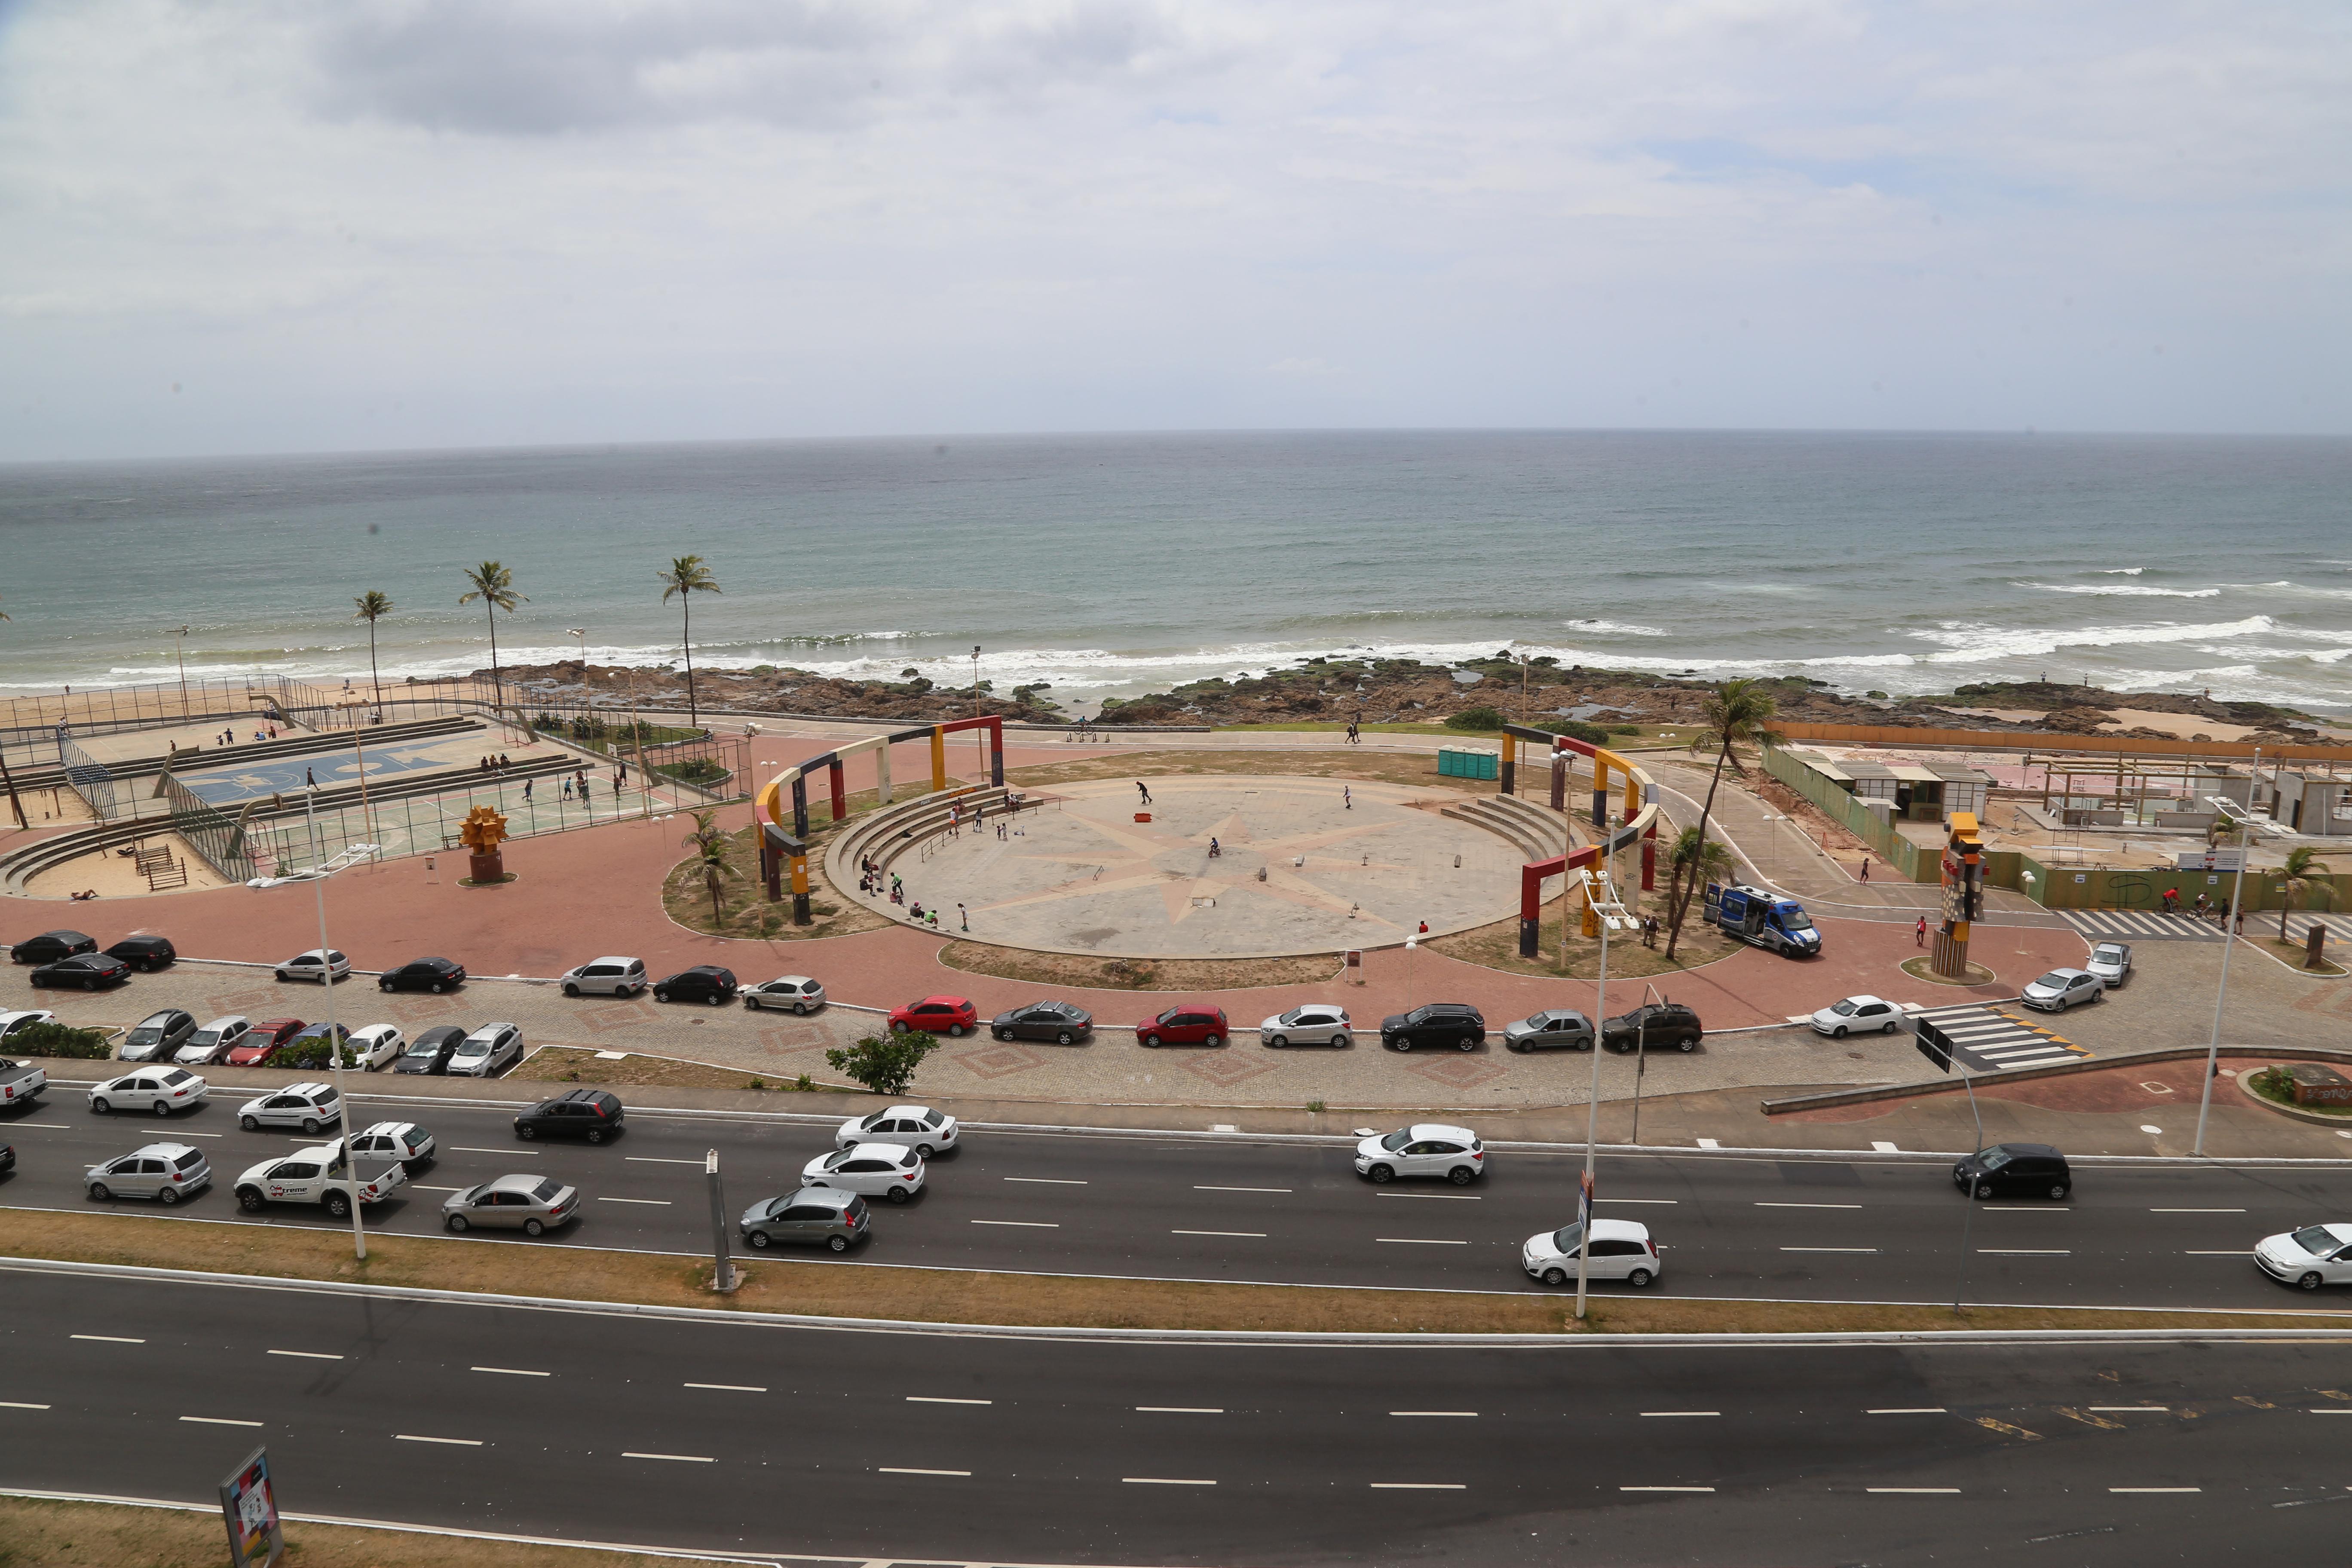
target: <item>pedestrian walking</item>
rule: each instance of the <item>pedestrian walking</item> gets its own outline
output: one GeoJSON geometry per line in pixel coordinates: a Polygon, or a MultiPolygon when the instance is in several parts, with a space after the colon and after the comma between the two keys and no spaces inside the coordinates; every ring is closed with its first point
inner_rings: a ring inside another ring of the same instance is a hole
{"type": "Polygon", "coordinates": [[[583,804],[589,801],[590,795],[590,781],[584,773],[578,778],[578,797],[583,804]]]}
{"type": "Polygon", "coordinates": [[[315,788],[317,784],[313,768],[306,767],[306,787],[315,788]]]}
{"type": "Polygon", "coordinates": [[[1343,784],[1343,809],[1352,810],[1352,798],[1351,786],[1343,784]]]}
{"type": "Polygon", "coordinates": [[[1148,806],[1152,804],[1150,793],[1146,785],[1140,781],[1137,781],[1136,786],[1139,793],[1141,805],[1148,806]]]}
{"type": "Polygon", "coordinates": [[[1871,863],[1866,856],[1861,863],[1859,881],[1866,886],[1870,882],[1871,863]]]}
{"type": "Polygon", "coordinates": [[[959,902],[957,906],[961,931],[968,932],[970,929],[968,912],[964,904],[959,902]]]}
{"type": "Polygon", "coordinates": [[[568,777],[563,780],[561,795],[561,800],[569,801],[573,798],[573,787],[572,781],[568,777]]]}
{"type": "Polygon", "coordinates": [[[1917,921],[1915,932],[1915,945],[1924,948],[1926,944],[1926,937],[1927,930],[1927,920],[1923,914],[1917,921]]]}
{"type": "Polygon", "coordinates": [[[527,778],[525,782],[522,793],[522,800],[527,804],[530,802],[532,798],[534,780],[527,778]]]}

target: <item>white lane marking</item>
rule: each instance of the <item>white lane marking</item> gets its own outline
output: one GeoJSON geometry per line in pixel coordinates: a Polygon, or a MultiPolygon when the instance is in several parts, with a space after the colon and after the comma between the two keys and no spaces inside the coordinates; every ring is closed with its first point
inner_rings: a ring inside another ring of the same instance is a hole
{"type": "Polygon", "coordinates": [[[1719,1416],[1721,1412],[1710,1410],[1662,1410],[1660,1411],[1644,1411],[1638,1413],[1644,1417],[1719,1416]]]}
{"type": "Polygon", "coordinates": [[[877,1467],[877,1473],[893,1474],[968,1478],[972,1473],[969,1470],[926,1468],[896,1467],[877,1467]]]}
{"type": "Polygon", "coordinates": [[[180,1415],[177,1420],[184,1423],[219,1425],[244,1427],[260,1428],[263,1425],[261,1421],[190,1415],[180,1415]]]}
{"type": "Polygon", "coordinates": [[[1713,1487],[1696,1486],[1622,1486],[1618,1489],[1623,1492],[1712,1493],[1717,1489],[1713,1487]]]}
{"type": "Polygon", "coordinates": [[[1381,1192],[1374,1194],[1377,1198],[1391,1198],[1449,1201],[1483,1201],[1483,1196],[1476,1194],[1404,1194],[1381,1192]]]}
{"type": "Polygon", "coordinates": [[[476,1365],[469,1368],[471,1372],[496,1374],[547,1377],[551,1375],[550,1372],[523,1369],[515,1369],[493,1366],[476,1365]]]}
{"type": "Polygon", "coordinates": [[[1698,1148],[1712,1150],[1720,1148],[1719,1141],[1712,1138],[1701,1137],[1695,1140],[1698,1148]]]}
{"type": "Polygon", "coordinates": [[[1169,1234],[1205,1237],[1253,1238],[1266,1238],[1267,1233],[1178,1229],[1172,1229],[1169,1234]]]}
{"type": "Polygon", "coordinates": [[[120,1336],[76,1333],[69,1335],[71,1339],[84,1341],[141,1344],[147,1342],[145,1339],[120,1336]]]}
{"type": "Polygon", "coordinates": [[[2147,1212],[2157,1214],[2242,1214],[2249,1211],[2242,1207],[2152,1207],[2147,1212]]]}
{"type": "Polygon", "coordinates": [[[1225,1413],[1223,1407],[1136,1406],[1135,1410],[1139,1413],[1222,1414],[1225,1413]]]}
{"type": "Polygon", "coordinates": [[[1386,1483],[1375,1482],[1368,1484],[1370,1489],[1467,1489],[1465,1483],[1386,1483]]]}
{"type": "Polygon", "coordinates": [[[1597,1202],[1653,1205],[1677,1205],[1680,1200],[1649,1199],[1616,1197],[1601,1197],[1595,1200],[1597,1202]]]}
{"type": "Polygon", "coordinates": [[[1057,1223],[1034,1222],[1024,1222],[973,1219],[968,1222],[973,1225],[1014,1227],[1037,1228],[1061,1228],[1057,1223]]]}
{"type": "Polygon", "coordinates": [[[943,1396],[905,1396],[907,1402],[969,1405],[991,1405],[993,1402],[988,1399],[964,1398],[943,1396]]]}
{"type": "Polygon", "coordinates": [[[692,1456],[661,1453],[632,1451],[624,1451],[621,1457],[638,1459],[680,1462],[710,1463],[715,1461],[712,1457],[692,1456]]]}
{"type": "Polygon", "coordinates": [[[2307,1413],[2317,1415],[2334,1415],[2342,1414],[2352,1415],[2352,1408],[2333,1407],[2310,1409],[2307,1413]]]}
{"type": "Polygon", "coordinates": [[[2191,1250],[2184,1252],[2184,1256],[2213,1256],[2236,1258],[2249,1256],[2248,1249],[2231,1249],[2228,1250],[2191,1250]]]}
{"type": "Polygon", "coordinates": [[[1393,1410],[1387,1413],[1392,1417],[1439,1417],[1473,1418],[1477,1416],[1479,1413],[1475,1411],[1401,1410],[1393,1410]]]}
{"type": "Polygon", "coordinates": [[[1864,1205],[1858,1204],[1843,1204],[1773,1201],[1757,1201],[1753,1206],[1807,1209],[1860,1210],[1864,1205]]]}
{"type": "Polygon", "coordinates": [[[272,1355],[306,1359],[340,1360],[344,1359],[340,1353],[329,1352],[317,1352],[289,1350],[271,1349],[264,1352],[272,1355]]]}
{"type": "Polygon", "coordinates": [[[2093,1406],[2087,1407],[2089,1411],[2096,1413],[2168,1413],[2168,1407],[2162,1405],[2138,1405],[2135,1406],[2093,1406]]]}
{"type": "Polygon", "coordinates": [[[625,1156],[625,1161],[635,1163],[659,1163],[704,1167],[708,1163],[704,1160],[693,1160],[671,1157],[631,1156],[625,1156]]]}
{"type": "Polygon", "coordinates": [[[455,1193],[468,1190],[463,1187],[418,1184],[409,1184],[414,1190],[455,1193]]]}
{"type": "Polygon", "coordinates": [[[1009,1183],[1031,1184],[1058,1184],[1079,1185],[1090,1184],[1088,1181],[1073,1179],[1007,1177],[1001,1178],[1009,1183]]]}
{"type": "Polygon", "coordinates": [[[1468,1245],[1467,1240],[1455,1240],[1433,1238],[1416,1238],[1376,1237],[1377,1242],[1394,1244],[1426,1245],[1468,1245]]]}
{"type": "Polygon", "coordinates": [[[1249,1193],[1290,1194],[1295,1189],[1251,1186],[1210,1185],[1195,1184],[1192,1190],[1249,1193]]]}
{"type": "Polygon", "coordinates": [[[2071,1205],[1986,1205],[1981,1206],[1979,1212],[2042,1213],[2071,1213],[2071,1205]]]}
{"type": "Polygon", "coordinates": [[[12,1401],[0,1401],[0,1407],[33,1410],[47,1410],[52,1407],[48,1405],[12,1401]]]}
{"type": "Polygon", "coordinates": [[[1979,1254],[1999,1256],[2069,1256],[2071,1251],[2064,1249],[2014,1249],[1978,1248],[1979,1254]]]}
{"type": "Polygon", "coordinates": [[[1877,1495],[1955,1495],[1959,1493],[1960,1489],[1941,1487],[1872,1487],[1864,1489],[1867,1493],[1877,1495]]]}
{"type": "Polygon", "coordinates": [[[684,1383],[683,1387],[717,1391],[765,1393],[769,1390],[764,1385],[739,1385],[705,1383],[684,1383]]]}
{"type": "Polygon", "coordinates": [[[669,1200],[651,1200],[604,1195],[600,1197],[598,1201],[603,1201],[652,1206],[674,1206],[669,1200]]]}
{"type": "MultiPolygon", "coordinates": [[[[25,1122],[15,1122],[8,1125],[16,1128],[37,1128],[50,1130],[71,1130],[71,1124],[57,1124],[25,1122]]],[[[203,1134],[209,1136],[219,1136],[219,1134],[203,1134]]]]}
{"type": "Polygon", "coordinates": [[[1871,1415],[1938,1414],[1948,1413],[1945,1407],[1885,1407],[1866,1409],[1864,1413],[1871,1415]]]}
{"type": "Polygon", "coordinates": [[[2112,1494],[2177,1494],[2200,1493],[2202,1488],[2191,1486],[2188,1487],[2112,1487],[2106,1489],[2112,1494]]]}
{"type": "Polygon", "coordinates": [[[483,1440],[465,1439],[418,1435],[394,1434],[394,1440],[410,1441],[453,1446],[462,1446],[478,1447],[484,1446],[483,1440]]]}
{"type": "MultiPolygon", "coordinates": [[[[217,1139],[225,1137],[225,1133],[196,1131],[183,1130],[175,1130],[173,1137],[194,1136],[217,1139]]],[[[23,1124],[16,1125],[38,1125],[37,1124],[23,1124]]]]}
{"type": "Polygon", "coordinates": [[[1879,1249],[1873,1247],[1785,1247],[1779,1248],[1784,1252],[1812,1253],[1875,1254],[1879,1249]]]}
{"type": "MultiPolygon", "coordinates": [[[[473,1146],[450,1146],[454,1152],[469,1152],[508,1154],[517,1152],[513,1146],[499,1148],[491,1148],[473,1146]]],[[[698,1164],[704,1162],[694,1162],[698,1164]]]]}
{"type": "Polygon", "coordinates": [[[1203,1479],[1132,1477],[1122,1477],[1122,1484],[1139,1484],[1189,1486],[1213,1486],[1217,1483],[1213,1479],[1203,1479]]]}

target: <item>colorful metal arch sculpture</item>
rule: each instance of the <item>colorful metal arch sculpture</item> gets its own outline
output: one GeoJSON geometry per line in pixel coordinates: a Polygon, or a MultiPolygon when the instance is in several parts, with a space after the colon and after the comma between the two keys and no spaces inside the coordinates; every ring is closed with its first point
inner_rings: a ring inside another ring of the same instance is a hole
{"type": "Polygon", "coordinates": [[[1519,742],[1549,742],[1550,805],[1564,812],[1569,756],[1575,753],[1591,760],[1595,782],[1592,796],[1592,821],[1604,836],[1593,844],[1548,859],[1523,865],[1518,951],[1521,957],[1533,959],[1538,952],[1542,883],[1548,877],[1565,876],[1571,868],[1592,865],[1639,841],[1642,852],[1641,889],[1655,890],[1655,841],[1662,813],[1654,796],[1656,786],[1646,772],[1618,752],[1566,735],[1517,725],[1505,725],[1506,744],[1500,769],[1500,794],[1516,794],[1519,742]],[[1609,786],[1612,770],[1622,777],[1623,804],[1618,826],[1610,829],[1609,786]]]}

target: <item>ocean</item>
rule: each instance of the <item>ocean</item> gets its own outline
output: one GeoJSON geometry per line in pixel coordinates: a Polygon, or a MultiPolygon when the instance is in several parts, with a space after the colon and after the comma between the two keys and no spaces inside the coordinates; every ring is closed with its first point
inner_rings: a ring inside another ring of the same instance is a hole
{"type": "Polygon", "coordinates": [[[793,665],[833,675],[970,680],[971,647],[998,689],[1041,680],[1078,704],[1340,652],[1446,661],[1512,647],[1587,665],[1674,673],[1803,675],[1851,692],[1939,693],[1967,682],[2040,677],[2352,710],[2352,439],[2023,435],[1382,431],[823,440],[0,466],[0,690],[171,680],[180,626],[189,675],[337,677],[366,670],[369,642],[351,601],[377,588],[399,605],[377,628],[384,676],[459,674],[489,663],[482,610],[459,606],[462,566],[499,559],[530,601],[498,633],[506,663],[545,663],[585,650],[598,663],[677,659],[680,616],[655,577],[672,555],[702,554],[724,590],[694,601],[695,659],[704,666],[793,665]]]}

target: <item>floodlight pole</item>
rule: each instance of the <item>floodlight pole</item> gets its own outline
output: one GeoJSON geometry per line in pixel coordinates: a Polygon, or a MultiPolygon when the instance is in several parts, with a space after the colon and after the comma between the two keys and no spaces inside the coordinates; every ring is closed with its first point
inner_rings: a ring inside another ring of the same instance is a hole
{"type": "MultiPolygon", "coordinates": [[[[2235,825],[2239,844],[2239,864],[2233,879],[2231,899],[2223,931],[2224,951],[2220,974],[2215,1012],[2202,1089],[2193,1155],[2202,1158],[2213,1083],[2218,1072],[2218,1059],[2231,960],[2237,939],[2236,926],[2241,912],[2249,840],[2246,825],[2235,825]]],[[[2259,774],[2259,747],[2253,758],[2254,777],[2259,774]]],[[[2250,803],[2253,793],[2250,784],[2250,803]]]]}
{"type": "MultiPolygon", "coordinates": [[[[1603,898],[1596,906],[1600,914],[1601,942],[1585,1158],[1580,1190],[1580,1215],[1575,1315],[1580,1321],[1587,1317],[1588,1264],[1591,1238],[1600,1063],[1605,1042],[1607,985],[1610,936],[1620,906],[1604,871],[1600,879],[1603,898]]],[[[1587,873],[1587,902],[1591,902],[1591,873],[1587,873]]]]}

